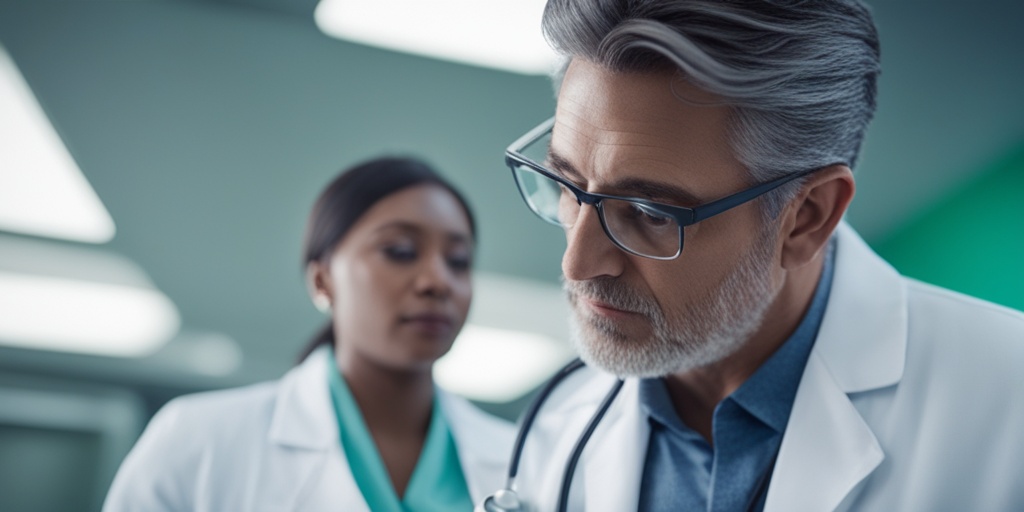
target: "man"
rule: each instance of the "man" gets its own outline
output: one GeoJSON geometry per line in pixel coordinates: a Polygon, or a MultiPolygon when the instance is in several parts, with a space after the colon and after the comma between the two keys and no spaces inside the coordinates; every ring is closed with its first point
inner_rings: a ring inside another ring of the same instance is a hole
{"type": "Polygon", "coordinates": [[[868,8],[858,1],[549,0],[543,22],[549,41],[569,59],[560,76],[556,117],[511,146],[507,157],[526,203],[542,218],[565,228],[564,283],[574,310],[575,345],[590,369],[578,372],[550,397],[529,434],[515,491],[527,510],[555,511],[572,449],[617,375],[627,381],[589,440],[567,486],[568,509],[589,511],[995,511],[1024,510],[1024,377],[1024,314],[900,277],[841,220],[855,192],[852,169],[874,108],[879,61],[877,34],[868,8]]]}

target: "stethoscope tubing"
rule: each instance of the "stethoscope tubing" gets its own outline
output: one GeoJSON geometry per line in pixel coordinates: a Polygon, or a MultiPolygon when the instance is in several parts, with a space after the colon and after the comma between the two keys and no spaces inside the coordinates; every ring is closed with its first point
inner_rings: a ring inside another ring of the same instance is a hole
{"type": "MultiPolygon", "coordinates": [[[[504,489],[484,500],[479,510],[520,510],[514,490],[515,481],[526,440],[540,410],[551,394],[564,380],[574,372],[585,366],[581,359],[576,358],[558,371],[544,386],[538,393],[523,416],[515,441],[509,466],[507,481],[504,489]],[[491,500],[511,498],[513,504],[500,504],[491,500]],[[508,493],[502,498],[502,493],[508,493]]],[[[588,441],[624,384],[623,379],[617,379],[611,390],[607,393],[575,444],[567,463],[559,493],[557,512],[563,512],[567,509],[569,493],[574,472],[588,441]]]]}
{"type": "Polygon", "coordinates": [[[593,433],[623,386],[624,381],[618,378],[614,385],[604,398],[598,409],[588,423],[583,433],[577,441],[565,469],[560,489],[557,511],[562,512],[567,511],[571,484],[579,460],[585,447],[593,433]]]}
{"type": "Polygon", "coordinates": [[[576,358],[558,371],[545,385],[538,393],[524,416],[516,438],[509,466],[507,488],[511,489],[518,472],[521,457],[527,436],[540,409],[554,389],[567,377],[577,370],[585,366],[581,359],[576,358]]]}

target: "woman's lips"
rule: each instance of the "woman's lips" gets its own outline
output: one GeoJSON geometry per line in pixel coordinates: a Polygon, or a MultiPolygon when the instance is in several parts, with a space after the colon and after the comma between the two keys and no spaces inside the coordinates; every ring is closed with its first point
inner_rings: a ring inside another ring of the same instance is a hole
{"type": "Polygon", "coordinates": [[[418,314],[406,316],[402,318],[402,323],[409,325],[416,329],[426,333],[435,334],[447,333],[453,329],[454,323],[453,319],[449,316],[441,314],[431,313],[418,314]]]}

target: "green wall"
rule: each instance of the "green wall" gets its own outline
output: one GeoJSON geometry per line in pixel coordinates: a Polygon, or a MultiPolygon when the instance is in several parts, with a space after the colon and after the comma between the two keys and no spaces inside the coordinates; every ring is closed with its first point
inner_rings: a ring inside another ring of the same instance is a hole
{"type": "Polygon", "coordinates": [[[906,275],[1024,311],[1024,146],[1001,159],[947,196],[921,212],[910,221],[874,245],[877,251],[906,275]]]}

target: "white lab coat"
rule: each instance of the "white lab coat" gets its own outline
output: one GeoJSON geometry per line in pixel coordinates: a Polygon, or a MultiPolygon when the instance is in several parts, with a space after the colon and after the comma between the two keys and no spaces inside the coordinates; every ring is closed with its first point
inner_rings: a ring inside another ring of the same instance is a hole
{"type": "MultiPolygon", "coordinates": [[[[236,389],[196,394],[174,399],[157,413],[117,473],[103,508],[105,512],[136,511],[152,512],[165,511],[223,512],[246,511],[322,511],[369,512],[340,445],[337,421],[330,395],[327,374],[329,351],[320,348],[280,380],[236,389]]],[[[463,399],[440,390],[437,395],[455,441],[470,494],[475,502],[503,485],[514,432],[512,425],[483,413],[463,399]]]]}
{"type": "MultiPolygon", "coordinates": [[[[902,277],[872,251],[845,223],[838,230],[834,282],[819,334],[803,373],[767,495],[764,512],[900,511],[905,512],[1000,512],[1024,510],[1024,314],[902,277]]],[[[637,381],[630,378],[587,446],[573,480],[569,510],[593,512],[636,511],[649,434],[649,421],[638,404],[637,381]]],[[[567,457],[583,428],[615,379],[587,368],[554,393],[527,442],[516,490],[531,511],[553,511],[567,457]]]]}

